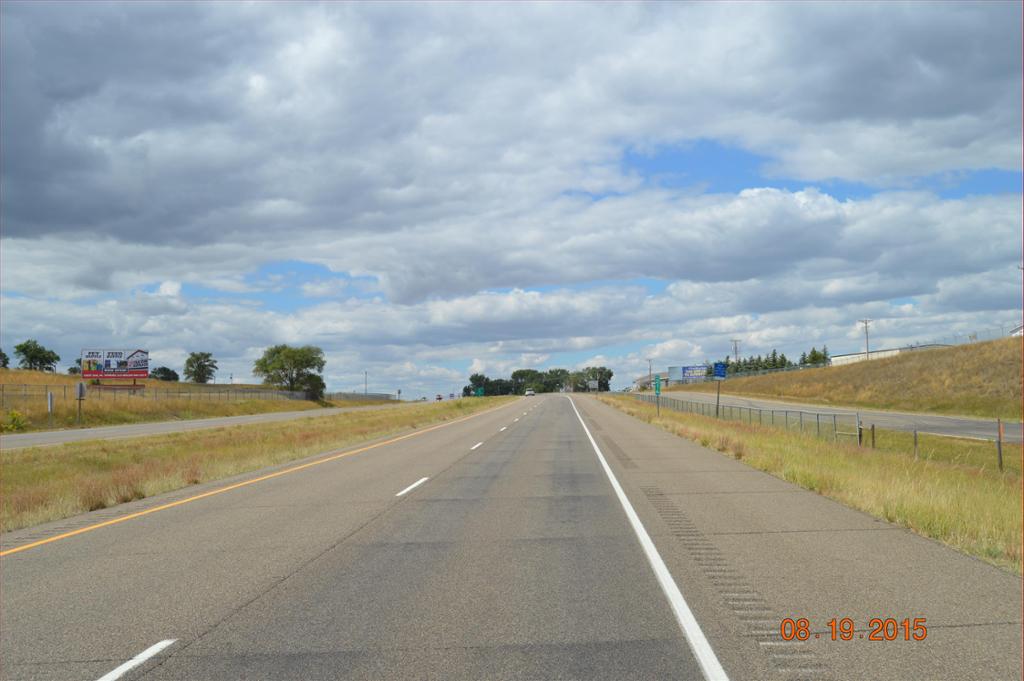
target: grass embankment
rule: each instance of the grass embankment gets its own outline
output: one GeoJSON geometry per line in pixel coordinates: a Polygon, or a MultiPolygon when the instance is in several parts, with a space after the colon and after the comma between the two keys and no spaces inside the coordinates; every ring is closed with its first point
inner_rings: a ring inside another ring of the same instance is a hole
{"type": "Polygon", "coordinates": [[[82,406],[82,421],[78,424],[78,405],[71,390],[81,379],[77,377],[33,371],[0,369],[0,384],[7,386],[17,385],[48,386],[55,396],[52,426],[47,411],[45,392],[22,399],[16,396],[7,399],[0,420],[6,424],[12,424],[12,410],[20,416],[19,427],[9,432],[24,432],[65,428],[106,426],[148,422],[232,416],[316,409],[324,407],[352,407],[391,403],[386,401],[369,401],[353,400],[322,402],[281,399],[237,399],[239,393],[225,394],[224,390],[255,389],[270,391],[266,386],[240,385],[202,385],[161,381],[153,379],[140,379],[138,384],[147,386],[148,392],[134,395],[124,392],[98,390],[90,386],[82,406]],[[161,391],[176,391],[188,394],[169,397],[161,391]],[[55,387],[71,386],[65,391],[55,387]]]}
{"type": "Polygon", "coordinates": [[[854,444],[834,443],[792,431],[664,410],[659,418],[653,406],[622,395],[599,398],[630,415],[724,453],[761,470],[928,537],[996,565],[1021,573],[1022,527],[1021,445],[1004,445],[1005,474],[996,470],[993,444],[942,440],[919,442],[920,459],[914,460],[912,438],[903,433],[879,433],[878,449],[859,448],[854,444]],[[987,463],[981,468],[976,460],[984,457],[987,463]],[[988,445],[985,451],[975,448],[988,445]]]}
{"type": "MultiPolygon", "coordinates": [[[[895,356],[839,366],[729,379],[722,384],[722,393],[811,403],[916,412],[926,412],[1020,421],[1022,400],[1022,338],[1007,338],[998,340],[938,349],[912,351],[895,356]]],[[[669,391],[716,392],[714,383],[668,387],[669,391]]]]}
{"type": "Polygon", "coordinates": [[[515,398],[477,398],[409,406],[402,409],[354,412],[294,422],[240,426],[133,439],[87,442],[0,452],[0,531],[8,531],[70,516],[204,482],[252,471],[401,431],[459,418],[509,401],[515,398]]]}

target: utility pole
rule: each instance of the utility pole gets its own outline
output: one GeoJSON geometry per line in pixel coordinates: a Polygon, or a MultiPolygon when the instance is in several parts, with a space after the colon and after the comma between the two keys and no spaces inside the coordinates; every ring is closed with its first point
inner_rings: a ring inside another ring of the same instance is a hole
{"type": "Polygon", "coordinates": [[[734,351],[734,358],[737,365],[739,362],[738,348],[739,348],[740,339],[730,339],[733,345],[734,351]]]}
{"type": "Polygon", "coordinates": [[[874,320],[868,319],[857,320],[864,325],[865,341],[865,346],[866,350],[865,357],[866,359],[870,359],[869,339],[869,324],[874,320]]]}
{"type": "Polygon", "coordinates": [[[364,371],[364,395],[368,395],[368,371],[364,371]]]}

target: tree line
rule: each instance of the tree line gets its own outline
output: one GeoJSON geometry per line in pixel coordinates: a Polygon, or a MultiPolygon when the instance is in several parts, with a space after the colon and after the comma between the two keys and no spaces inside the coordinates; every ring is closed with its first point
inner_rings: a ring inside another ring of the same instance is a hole
{"type": "MultiPolygon", "coordinates": [[[[326,387],[322,375],[326,362],[321,348],[309,345],[297,347],[282,344],[267,348],[262,356],[254,362],[253,374],[262,378],[265,385],[284,390],[305,392],[309,399],[322,399],[326,387]]],[[[13,347],[18,360],[20,369],[55,372],[61,356],[32,339],[13,347]]],[[[186,381],[194,383],[205,384],[213,380],[218,369],[217,361],[211,352],[191,352],[184,363],[183,374],[186,381]]],[[[159,366],[150,371],[150,378],[174,382],[179,381],[179,374],[169,367],[159,366]]],[[[76,359],[75,365],[70,366],[67,371],[71,375],[81,374],[81,359],[76,359]]],[[[0,368],[9,368],[10,359],[0,347],[0,368]]]]}
{"type": "Polygon", "coordinates": [[[612,370],[603,367],[589,367],[578,371],[556,368],[541,371],[533,369],[518,369],[513,371],[510,378],[491,378],[481,373],[475,373],[469,377],[469,384],[462,389],[463,397],[476,395],[478,390],[482,388],[484,396],[523,395],[529,388],[538,393],[558,392],[562,390],[579,392],[588,390],[588,381],[597,380],[599,391],[608,391],[613,374],[612,370]]]}
{"type": "MultiPolygon", "coordinates": [[[[826,345],[820,352],[815,346],[808,352],[802,353],[798,364],[786,357],[785,353],[778,353],[776,349],[772,350],[770,354],[753,356],[736,361],[727,356],[722,361],[726,366],[727,375],[757,371],[776,369],[783,369],[798,366],[816,365],[828,363],[830,356],[826,345]]],[[[713,375],[713,365],[708,363],[707,376],[713,375]]]]}

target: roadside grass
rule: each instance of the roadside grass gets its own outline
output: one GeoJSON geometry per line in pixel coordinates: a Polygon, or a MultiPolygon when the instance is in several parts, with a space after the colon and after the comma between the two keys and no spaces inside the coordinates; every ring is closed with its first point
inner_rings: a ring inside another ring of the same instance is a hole
{"type": "Polygon", "coordinates": [[[476,398],[408,406],[402,409],[352,412],[293,422],[239,426],[132,439],[87,442],[0,452],[0,531],[4,532],[55,520],[208,481],[220,479],[420,427],[452,420],[509,402],[512,398],[476,398]]]}
{"type": "MultiPolygon", "coordinates": [[[[973,470],[986,471],[995,474],[999,473],[996,442],[963,438],[946,437],[927,433],[918,433],[918,459],[944,463],[973,470]]],[[[876,429],[876,448],[914,458],[913,432],[908,432],[876,429]]],[[[1020,476],[1022,472],[1022,444],[1004,443],[1002,447],[1003,453],[1003,468],[1006,473],[1020,476]]],[[[869,444],[869,434],[865,433],[865,445],[869,444]]]]}
{"type": "MultiPolygon", "coordinates": [[[[25,432],[65,428],[105,426],[171,420],[181,420],[316,409],[323,407],[352,407],[396,403],[389,401],[338,400],[317,402],[306,400],[274,399],[227,399],[222,390],[230,386],[166,382],[153,379],[140,379],[139,383],[151,389],[148,393],[135,395],[113,391],[89,390],[82,406],[82,422],[78,423],[78,405],[70,391],[55,391],[53,422],[48,415],[45,395],[41,394],[22,400],[9,400],[0,416],[0,423],[11,424],[14,412],[21,416],[19,427],[8,429],[12,432],[25,432]],[[180,391],[188,395],[169,397],[161,394],[162,389],[180,391]]],[[[77,377],[34,371],[0,369],[0,385],[27,385],[74,386],[81,380],[77,377]]],[[[235,385],[230,388],[253,388],[267,390],[266,386],[235,385]]]]}
{"type": "MultiPolygon", "coordinates": [[[[160,421],[205,418],[315,409],[322,408],[320,403],[303,400],[227,400],[223,401],[191,400],[182,398],[162,399],[155,400],[138,396],[91,393],[83,403],[81,427],[91,427],[160,421]]],[[[52,427],[50,424],[44,400],[39,400],[5,410],[4,420],[9,422],[12,410],[25,417],[28,422],[16,432],[24,432],[78,427],[77,418],[77,403],[73,400],[55,400],[55,409],[52,427]]]]}
{"type": "Polygon", "coordinates": [[[1003,445],[1007,471],[1000,474],[989,460],[979,467],[978,459],[995,455],[973,448],[981,442],[927,442],[928,457],[913,458],[912,437],[909,451],[904,433],[886,433],[877,441],[878,449],[863,448],[851,443],[836,443],[779,428],[719,420],[695,414],[665,411],[658,418],[654,406],[626,396],[601,396],[601,401],[637,418],[721,452],[771,474],[865,512],[944,543],[960,551],[1020,574],[1022,565],[1022,524],[1021,445],[1003,445]]]}
{"type": "MultiPolygon", "coordinates": [[[[923,350],[847,365],[728,379],[722,385],[722,394],[739,395],[820,404],[853,406],[888,410],[936,413],[1022,421],[1022,338],[1006,338],[946,348],[923,350]]],[[[714,383],[668,386],[667,391],[698,392],[716,392],[714,383]]]]}

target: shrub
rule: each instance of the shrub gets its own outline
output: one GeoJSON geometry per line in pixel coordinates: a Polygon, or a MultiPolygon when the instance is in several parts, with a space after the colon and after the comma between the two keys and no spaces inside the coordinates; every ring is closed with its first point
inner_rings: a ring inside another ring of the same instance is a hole
{"type": "Polygon", "coordinates": [[[29,425],[29,420],[22,414],[15,410],[9,410],[7,417],[7,422],[0,424],[0,431],[5,432],[20,432],[26,430],[29,425]]]}

